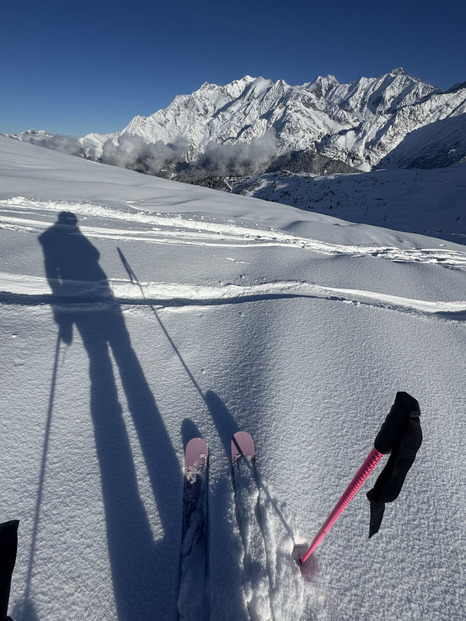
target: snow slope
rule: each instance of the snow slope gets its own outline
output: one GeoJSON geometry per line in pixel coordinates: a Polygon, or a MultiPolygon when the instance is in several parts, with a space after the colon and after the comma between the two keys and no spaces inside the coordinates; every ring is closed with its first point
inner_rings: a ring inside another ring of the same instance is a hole
{"type": "Polygon", "coordinates": [[[378,164],[383,168],[387,167],[420,168],[426,169],[450,166],[466,160],[466,115],[447,118],[417,129],[406,136],[404,140],[378,164]]]}
{"type": "Polygon", "coordinates": [[[466,163],[457,166],[428,170],[382,170],[359,174],[336,174],[319,176],[304,173],[293,174],[288,171],[240,178],[231,178],[227,180],[230,190],[235,193],[286,204],[356,222],[420,233],[462,243],[466,243],[466,163]]]}
{"type": "Polygon", "coordinates": [[[283,205],[188,186],[86,161],[0,136],[0,250],[1,387],[0,520],[20,519],[19,548],[10,601],[14,621],[81,619],[175,619],[180,537],[183,447],[191,436],[202,435],[210,446],[209,608],[204,616],[213,620],[247,619],[247,590],[256,586],[247,572],[234,512],[228,452],[231,433],[246,428],[255,439],[261,486],[257,499],[267,526],[267,564],[269,584],[258,585],[256,618],[370,621],[377,610],[388,621],[465,619],[464,459],[465,403],[464,361],[466,304],[464,247],[447,241],[345,221],[283,205]],[[420,401],[424,442],[398,502],[388,506],[380,534],[368,541],[369,510],[365,496],[374,474],[314,554],[311,574],[304,580],[290,555],[295,543],[309,542],[370,450],[377,431],[399,390],[407,391],[420,401]],[[63,288],[53,276],[53,252],[60,248],[52,227],[63,210],[77,215],[78,227],[61,248],[63,288]],[[58,324],[69,344],[57,340],[58,324]]]}

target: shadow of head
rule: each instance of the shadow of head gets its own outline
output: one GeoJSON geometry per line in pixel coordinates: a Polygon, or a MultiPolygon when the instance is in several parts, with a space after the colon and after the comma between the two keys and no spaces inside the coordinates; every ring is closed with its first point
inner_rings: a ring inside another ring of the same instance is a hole
{"type": "Polygon", "coordinates": [[[57,224],[65,225],[70,226],[76,226],[78,221],[77,217],[73,212],[67,211],[61,211],[58,215],[57,224]]]}

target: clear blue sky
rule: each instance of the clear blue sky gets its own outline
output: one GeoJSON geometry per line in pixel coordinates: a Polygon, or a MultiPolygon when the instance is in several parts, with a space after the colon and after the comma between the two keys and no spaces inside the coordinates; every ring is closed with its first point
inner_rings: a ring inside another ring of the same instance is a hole
{"type": "Polygon", "coordinates": [[[167,106],[177,94],[192,93],[205,81],[224,85],[247,74],[276,80],[282,78],[294,85],[314,80],[319,75],[334,74],[340,82],[351,82],[362,76],[377,77],[400,65],[410,74],[444,89],[466,80],[466,1],[456,0],[446,3],[429,0],[369,2],[290,0],[234,0],[174,1],[138,0],[134,2],[115,0],[2,0],[0,5],[0,132],[16,133],[31,128],[78,136],[94,131],[102,133],[120,130],[137,114],[148,115],[167,106]]]}

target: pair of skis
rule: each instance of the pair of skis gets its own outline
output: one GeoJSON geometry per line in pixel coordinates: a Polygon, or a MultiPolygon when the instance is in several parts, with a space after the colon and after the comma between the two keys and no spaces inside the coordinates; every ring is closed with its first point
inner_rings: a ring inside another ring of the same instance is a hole
{"type": "MultiPolygon", "coordinates": [[[[210,618],[209,596],[208,533],[208,445],[202,438],[194,438],[188,442],[185,452],[185,470],[183,494],[183,515],[180,563],[180,580],[178,600],[178,618],[185,621],[203,621],[210,618]]],[[[232,436],[231,443],[232,479],[235,499],[235,512],[244,553],[243,558],[244,579],[243,586],[245,599],[250,618],[273,618],[270,609],[270,580],[267,568],[267,554],[264,529],[259,500],[260,488],[256,464],[254,444],[251,435],[244,431],[239,431],[232,436]]]]}

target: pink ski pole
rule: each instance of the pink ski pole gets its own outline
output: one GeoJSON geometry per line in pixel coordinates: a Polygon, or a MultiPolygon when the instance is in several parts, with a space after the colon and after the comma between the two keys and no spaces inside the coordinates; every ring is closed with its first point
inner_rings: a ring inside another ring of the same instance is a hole
{"type": "Polygon", "coordinates": [[[412,416],[419,417],[419,404],[414,398],[404,392],[398,392],[392,407],[376,437],[373,448],[354,478],[320,529],[300,562],[303,565],[319,544],[367,478],[385,454],[391,451],[396,439],[402,431],[407,420],[412,416]]]}
{"type": "Polygon", "coordinates": [[[383,454],[379,452],[376,448],[373,448],[361,467],[344,493],[318,532],[307,551],[300,561],[303,565],[319,544],[347,506],[367,478],[382,458],[383,454]]]}

